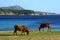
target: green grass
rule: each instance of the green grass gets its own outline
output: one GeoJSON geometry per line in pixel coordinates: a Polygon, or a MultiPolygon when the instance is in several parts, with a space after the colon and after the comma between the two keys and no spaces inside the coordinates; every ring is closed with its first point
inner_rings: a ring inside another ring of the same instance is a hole
{"type": "MultiPolygon", "coordinates": [[[[49,39],[48,40],[52,39],[50,40],[54,39],[53,40],[57,39],[58,40],[58,38],[60,38],[60,31],[30,31],[29,35],[21,35],[21,32],[17,32],[18,34],[17,35],[13,35],[13,31],[0,31],[0,40],[41,40],[39,39],[43,40],[47,39],[45,40],[49,39]]],[[[59,39],[59,40],[60,40],[60,39],[59,39]]]]}

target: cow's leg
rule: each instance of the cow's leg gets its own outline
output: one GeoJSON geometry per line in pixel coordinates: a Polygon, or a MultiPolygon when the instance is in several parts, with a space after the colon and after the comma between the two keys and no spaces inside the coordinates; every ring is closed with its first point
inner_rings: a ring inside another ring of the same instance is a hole
{"type": "Polygon", "coordinates": [[[25,36],[25,29],[24,31],[23,29],[21,34],[24,34],[25,36]]]}
{"type": "Polygon", "coordinates": [[[17,30],[14,30],[14,35],[17,35],[17,30]]]}
{"type": "Polygon", "coordinates": [[[24,31],[28,34],[26,35],[29,35],[29,31],[28,30],[24,31]]]}
{"type": "Polygon", "coordinates": [[[24,34],[25,36],[25,32],[24,30],[24,34]]]}
{"type": "Polygon", "coordinates": [[[48,31],[50,31],[50,26],[48,26],[48,31]]]}
{"type": "Polygon", "coordinates": [[[21,30],[21,36],[23,32],[21,30]]]}
{"type": "Polygon", "coordinates": [[[41,27],[39,27],[39,32],[41,29],[41,27]]]}
{"type": "Polygon", "coordinates": [[[21,35],[25,32],[22,30],[21,33],[21,35]]]}
{"type": "Polygon", "coordinates": [[[21,34],[22,36],[24,34],[25,36],[25,32],[23,30],[21,34]]]}
{"type": "Polygon", "coordinates": [[[43,30],[44,32],[44,27],[43,30]]]}

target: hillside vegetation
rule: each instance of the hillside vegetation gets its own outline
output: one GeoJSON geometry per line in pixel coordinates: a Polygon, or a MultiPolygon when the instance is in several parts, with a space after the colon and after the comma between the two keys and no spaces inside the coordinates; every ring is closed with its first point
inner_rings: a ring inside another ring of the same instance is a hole
{"type": "Polygon", "coordinates": [[[11,6],[7,7],[0,7],[0,15],[55,15],[55,13],[43,12],[38,11],[30,10],[25,9],[19,6],[11,6]]]}

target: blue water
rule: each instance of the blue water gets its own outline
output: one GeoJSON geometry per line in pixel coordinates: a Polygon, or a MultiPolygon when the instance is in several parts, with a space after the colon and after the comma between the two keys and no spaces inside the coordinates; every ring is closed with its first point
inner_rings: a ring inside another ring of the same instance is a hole
{"type": "MultiPolygon", "coordinates": [[[[41,23],[48,22],[52,23],[51,24],[50,27],[51,25],[51,30],[60,30],[60,15],[56,15],[52,16],[0,16],[0,31],[7,30],[13,30],[14,28],[15,23],[16,24],[23,25],[27,26],[29,30],[38,30],[39,27],[41,23]]],[[[47,28],[44,29],[47,30],[47,28]]]]}

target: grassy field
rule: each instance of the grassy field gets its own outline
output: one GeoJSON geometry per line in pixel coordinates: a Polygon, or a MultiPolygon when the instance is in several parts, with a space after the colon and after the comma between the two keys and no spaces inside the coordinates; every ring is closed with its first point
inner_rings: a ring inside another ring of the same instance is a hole
{"type": "Polygon", "coordinates": [[[21,35],[21,32],[18,32],[18,35],[13,35],[13,31],[0,31],[0,40],[60,40],[60,31],[48,31],[50,32],[46,31],[39,31],[41,32],[37,31],[30,31],[30,34],[28,35],[21,35]]]}

